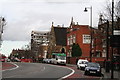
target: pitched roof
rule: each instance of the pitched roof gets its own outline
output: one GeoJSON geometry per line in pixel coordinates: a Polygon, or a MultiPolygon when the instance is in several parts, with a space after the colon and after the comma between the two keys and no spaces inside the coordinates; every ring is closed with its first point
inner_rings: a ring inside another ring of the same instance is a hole
{"type": "Polygon", "coordinates": [[[59,45],[66,46],[67,36],[67,28],[63,27],[54,27],[54,31],[56,40],[56,45],[59,45]]]}

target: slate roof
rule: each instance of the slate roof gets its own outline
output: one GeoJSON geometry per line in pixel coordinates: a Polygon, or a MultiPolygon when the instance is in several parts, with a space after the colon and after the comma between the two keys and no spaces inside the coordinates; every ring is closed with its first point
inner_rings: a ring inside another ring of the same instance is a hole
{"type": "Polygon", "coordinates": [[[63,27],[54,27],[54,31],[56,40],[56,45],[66,46],[67,42],[67,28],[63,27]]]}

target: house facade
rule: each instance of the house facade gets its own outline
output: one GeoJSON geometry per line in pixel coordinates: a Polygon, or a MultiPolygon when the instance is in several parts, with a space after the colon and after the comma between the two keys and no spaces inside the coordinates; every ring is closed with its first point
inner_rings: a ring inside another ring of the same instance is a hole
{"type": "MultiPolygon", "coordinates": [[[[102,15],[100,15],[99,23],[98,26],[98,30],[102,37],[101,36],[102,44],[102,52],[103,56],[101,57],[108,57],[109,60],[111,57],[112,52],[111,54],[112,51],[112,48],[111,43],[113,42],[110,42],[110,37],[112,34],[112,22],[110,21],[109,20],[107,24],[107,21],[104,21],[102,17],[102,15]]],[[[114,22],[113,30],[113,34],[114,36],[114,31],[117,30],[119,30],[120,32],[120,18],[119,18],[115,21],[114,22]]],[[[120,55],[120,47],[113,47],[113,55],[120,55]]],[[[116,43],[119,44],[120,44],[120,43],[116,43]]]]}
{"type": "Polygon", "coordinates": [[[82,57],[89,57],[90,55],[90,38],[91,40],[90,36],[91,38],[90,33],[90,29],[88,25],[79,25],[77,22],[75,25],[75,21],[74,23],[72,18],[71,23],[68,29],[67,30],[67,57],[72,57],[71,51],[72,53],[72,47],[73,43],[75,43],[79,45],[82,51],[82,57]]]}
{"type": "Polygon", "coordinates": [[[51,54],[54,52],[59,53],[66,53],[66,45],[67,41],[66,43],[67,39],[66,41],[67,37],[67,28],[59,25],[55,26],[53,25],[53,21],[52,23],[51,30],[49,35],[49,39],[48,50],[48,58],[51,58],[51,54]]]}

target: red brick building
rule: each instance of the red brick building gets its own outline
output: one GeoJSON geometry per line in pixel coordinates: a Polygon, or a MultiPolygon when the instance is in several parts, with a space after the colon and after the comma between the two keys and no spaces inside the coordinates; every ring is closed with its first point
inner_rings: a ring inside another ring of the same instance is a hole
{"type": "Polygon", "coordinates": [[[93,29],[92,32],[92,43],[93,41],[92,48],[92,57],[105,57],[106,56],[105,52],[106,48],[106,44],[104,40],[105,39],[106,39],[102,32],[101,31],[97,29],[93,29]]]}
{"type": "Polygon", "coordinates": [[[92,31],[91,28],[87,25],[80,25],[77,23],[73,22],[73,18],[72,17],[71,23],[68,29],[67,30],[67,47],[66,45],[67,51],[67,57],[69,58],[68,61],[73,64],[75,64],[75,62],[76,58],[73,58],[71,54],[72,50],[72,47],[73,43],[79,44],[80,47],[82,51],[82,56],[78,58],[86,59],[90,60],[90,52],[91,46],[90,48],[91,42],[91,31],[92,33],[92,51],[91,49],[92,55],[92,62],[100,61],[104,61],[106,56],[106,51],[105,53],[106,49],[106,44],[104,40],[105,39],[106,39],[102,32],[98,29],[92,28],[92,31]]]}
{"type": "Polygon", "coordinates": [[[76,25],[73,21],[73,17],[70,25],[70,26],[67,30],[67,57],[72,57],[71,54],[72,49],[71,51],[73,43],[79,44],[79,45],[82,50],[82,57],[89,57],[90,53],[90,29],[88,25],[80,25],[77,23],[76,25]]]}

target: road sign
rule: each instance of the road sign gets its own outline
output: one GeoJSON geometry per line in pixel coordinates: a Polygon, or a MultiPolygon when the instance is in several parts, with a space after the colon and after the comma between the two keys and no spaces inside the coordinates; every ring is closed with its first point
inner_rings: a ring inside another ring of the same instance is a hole
{"type": "Polygon", "coordinates": [[[113,35],[120,35],[120,30],[114,30],[113,35]]]}

